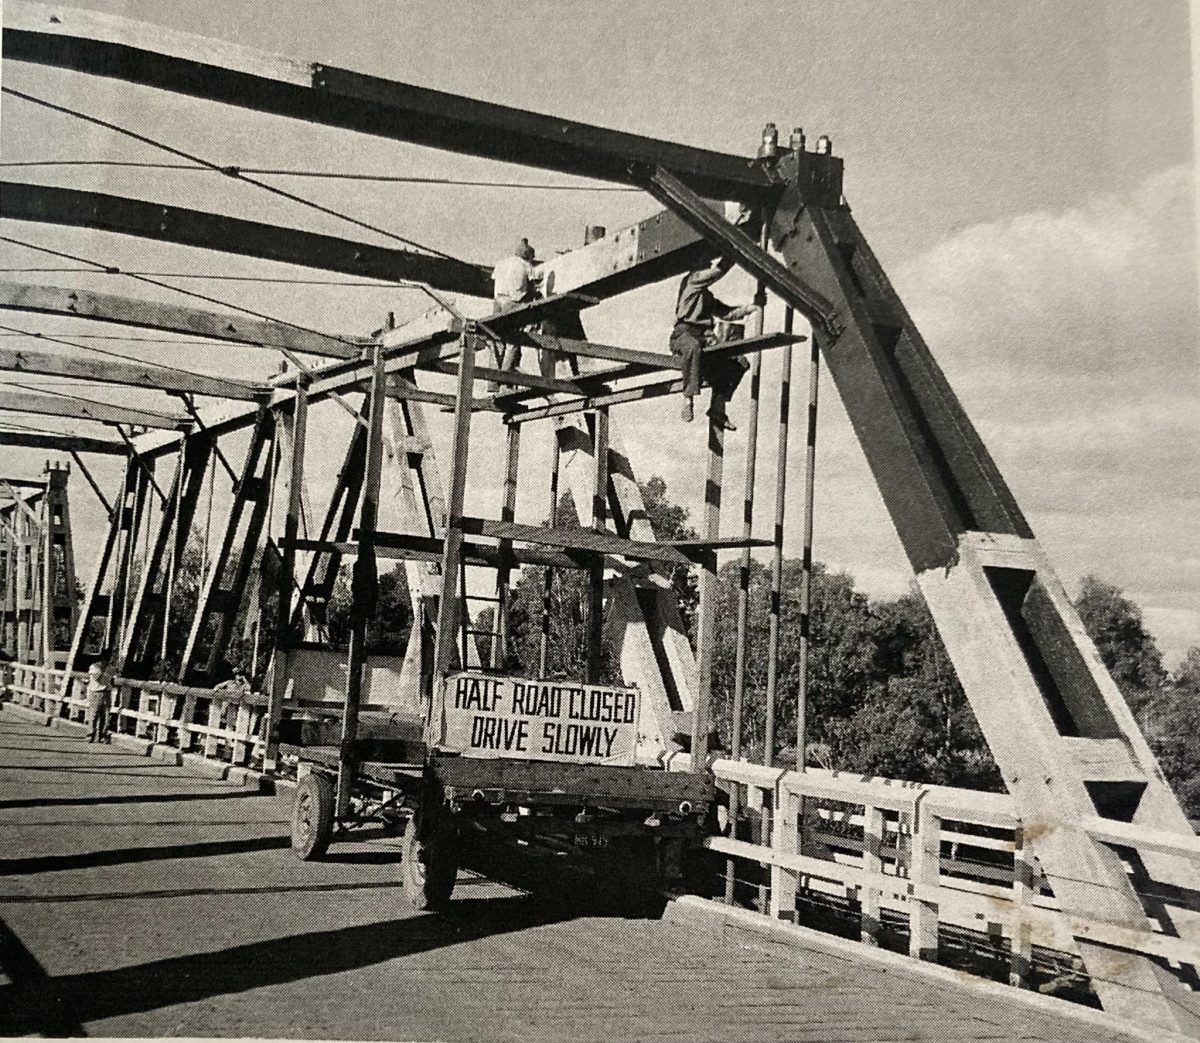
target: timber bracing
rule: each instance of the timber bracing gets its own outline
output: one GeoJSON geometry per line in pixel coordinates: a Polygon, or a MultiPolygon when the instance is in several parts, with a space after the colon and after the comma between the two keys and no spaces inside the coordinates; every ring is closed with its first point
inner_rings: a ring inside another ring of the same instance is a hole
{"type": "Polygon", "coordinates": [[[68,469],[49,463],[39,481],[0,479],[0,491],[8,496],[7,502],[0,503],[0,645],[21,661],[57,666],[68,649],[76,626],[77,611],[75,562],[68,491],[68,469]]]}
{"type": "Polygon", "coordinates": [[[212,680],[239,612],[268,511],[276,427],[274,415],[265,407],[259,409],[243,465],[233,489],[233,501],[210,566],[203,578],[196,610],[178,670],[179,680],[184,683],[195,675],[212,680]]]}
{"type": "Polygon", "coordinates": [[[176,473],[170,487],[171,493],[160,514],[158,530],[149,556],[140,574],[130,613],[130,622],[113,664],[115,670],[124,675],[139,677],[146,676],[151,664],[161,658],[166,643],[165,632],[170,625],[169,610],[172,588],[188,544],[214,446],[212,437],[199,432],[185,439],[176,466],[176,473]]]}

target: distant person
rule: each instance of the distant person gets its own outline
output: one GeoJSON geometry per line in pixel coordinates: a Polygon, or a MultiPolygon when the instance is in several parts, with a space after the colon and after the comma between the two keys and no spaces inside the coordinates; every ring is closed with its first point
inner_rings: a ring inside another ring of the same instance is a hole
{"type": "Polygon", "coordinates": [[[11,698],[10,688],[13,677],[12,665],[16,660],[4,647],[0,645],[0,698],[11,698]]]}
{"type": "MultiPolygon", "coordinates": [[[[717,341],[715,327],[716,321],[729,322],[749,316],[757,310],[758,305],[732,306],[718,300],[709,288],[730,270],[732,262],[720,257],[706,266],[690,271],[682,279],[677,296],[675,322],[669,344],[671,352],[681,358],[684,402],[681,417],[690,423],[694,417],[694,398],[700,393],[702,376],[706,376],[714,389],[721,391],[726,399],[731,397],[749,365],[742,356],[704,361],[704,348],[717,341]]],[[[714,416],[710,407],[710,415],[727,430],[736,430],[735,425],[723,415],[714,416]]]]}
{"type": "Polygon", "coordinates": [[[87,712],[90,729],[88,743],[110,743],[109,725],[112,706],[111,695],[112,676],[109,668],[107,652],[102,652],[88,667],[87,698],[87,712]]]}
{"type": "MultiPolygon", "coordinates": [[[[497,263],[493,271],[493,313],[499,313],[519,305],[529,303],[539,298],[538,284],[541,280],[541,274],[535,266],[536,256],[535,251],[526,238],[522,238],[511,255],[507,256],[497,263]]],[[[501,370],[512,371],[519,367],[521,359],[521,348],[519,344],[508,344],[496,348],[496,364],[501,370]]],[[[493,392],[498,389],[494,381],[488,385],[493,392]]]]}

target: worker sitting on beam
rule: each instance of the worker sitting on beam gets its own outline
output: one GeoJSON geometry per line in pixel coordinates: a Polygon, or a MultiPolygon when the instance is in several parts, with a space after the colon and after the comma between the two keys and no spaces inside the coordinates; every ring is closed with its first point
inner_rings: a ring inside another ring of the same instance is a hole
{"type": "MultiPolygon", "coordinates": [[[[532,302],[540,297],[539,284],[542,279],[542,273],[535,265],[536,258],[535,251],[526,238],[522,238],[513,252],[498,262],[493,269],[493,287],[494,313],[499,313],[518,305],[532,302]]],[[[507,371],[516,370],[521,362],[521,348],[519,344],[506,343],[495,347],[497,368],[507,371]]],[[[498,388],[495,382],[489,382],[489,390],[494,393],[498,388]]]]}
{"type": "MultiPolygon", "coordinates": [[[[716,341],[715,321],[729,322],[749,316],[760,306],[756,303],[740,306],[732,306],[718,300],[709,288],[729,271],[732,262],[724,258],[718,258],[707,266],[690,271],[682,279],[676,301],[676,319],[669,343],[670,351],[681,358],[684,402],[681,418],[690,422],[694,416],[693,398],[700,393],[702,375],[727,401],[736,389],[749,364],[741,356],[703,361],[704,347],[716,341]]],[[[727,430],[736,430],[722,410],[715,412],[710,408],[710,417],[727,430]]]]}

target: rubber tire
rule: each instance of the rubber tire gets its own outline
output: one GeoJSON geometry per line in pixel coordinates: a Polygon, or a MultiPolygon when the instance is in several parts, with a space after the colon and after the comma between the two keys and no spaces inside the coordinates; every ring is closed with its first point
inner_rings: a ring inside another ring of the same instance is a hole
{"type": "Polygon", "coordinates": [[[330,780],[323,775],[314,772],[309,774],[298,784],[294,806],[291,831],[291,848],[300,860],[315,860],[324,856],[332,838],[334,818],[334,789],[330,780]]]}
{"type": "Polygon", "coordinates": [[[406,899],[413,909],[420,911],[441,909],[448,903],[455,886],[458,870],[458,852],[454,827],[444,823],[430,828],[423,825],[420,815],[415,815],[409,822],[405,832],[402,859],[402,878],[406,899]]]}

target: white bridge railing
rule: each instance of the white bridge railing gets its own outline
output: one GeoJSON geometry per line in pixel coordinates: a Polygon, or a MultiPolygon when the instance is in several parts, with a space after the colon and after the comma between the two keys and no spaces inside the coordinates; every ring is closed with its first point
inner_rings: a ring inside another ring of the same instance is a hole
{"type": "MultiPolygon", "coordinates": [[[[261,767],[266,747],[267,699],[263,694],[231,688],[198,688],[166,682],[115,677],[112,682],[111,730],[233,766],[261,767]]],[[[65,672],[57,668],[17,663],[8,665],[12,675],[6,687],[7,698],[16,704],[49,716],[84,723],[87,713],[86,672],[71,673],[72,684],[65,684],[65,672]]]]}
{"type": "MultiPolygon", "coordinates": [[[[744,805],[763,812],[765,843],[716,836],[706,841],[709,849],[763,867],[769,878],[768,915],[793,920],[799,899],[840,900],[859,915],[861,941],[878,946],[885,917],[907,928],[909,954],[918,959],[937,960],[940,928],[978,932],[1004,944],[1009,956],[1009,980],[1014,985],[1029,986],[1033,946],[1077,956],[1076,937],[1200,969],[1200,944],[1164,933],[1151,917],[1146,928],[1068,917],[1061,912],[1025,842],[1025,832],[1007,795],[901,782],[811,768],[803,772],[770,768],[739,761],[717,760],[712,767],[719,782],[746,787],[744,805]]],[[[1120,848],[1160,851],[1200,862],[1200,839],[1097,818],[1082,825],[1096,839],[1120,848]]]]}

